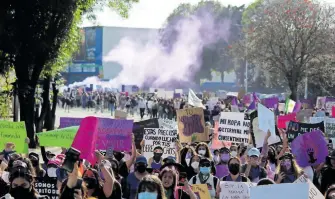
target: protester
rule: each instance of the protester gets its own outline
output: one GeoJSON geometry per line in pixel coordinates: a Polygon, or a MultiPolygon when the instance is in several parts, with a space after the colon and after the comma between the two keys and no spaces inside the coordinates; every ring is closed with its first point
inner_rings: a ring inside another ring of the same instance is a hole
{"type": "Polygon", "coordinates": [[[153,175],[148,175],[144,177],[143,178],[139,183],[137,191],[134,191],[137,193],[134,199],[167,199],[164,193],[164,189],[162,183],[159,179],[159,178],[153,175]]]}
{"type": "Polygon", "coordinates": [[[46,171],[42,168],[39,162],[40,158],[39,160],[39,155],[37,153],[33,153],[33,152],[29,154],[29,158],[34,168],[36,175],[36,177],[44,177],[46,175],[46,171]]]}
{"type": "Polygon", "coordinates": [[[245,176],[247,176],[251,182],[257,183],[260,179],[266,178],[267,176],[266,170],[262,167],[260,165],[260,153],[258,149],[256,148],[250,148],[247,154],[248,155],[247,160],[247,164],[243,165],[241,169],[241,172],[245,174],[245,176]]]}
{"type": "Polygon", "coordinates": [[[278,184],[283,183],[292,183],[303,174],[303,172],[294,159],[292,154],[290,153],[285,153],[280,159],[280,163],[277,169],[276,173],[274,177],[274,181],[278,184]]]}
{"type": "Polygon", "coordinates": [[[212,160],[212,155],[207,144],[203,142],[199,143],[196,147],[195,151],[200,155],[204,157],[210,159],[208,160],[212,160]]]}
{"type": "Polygon", "coordinates": [[[329,186],[335,183],[335,177],[334,179],[335,173],[335,151],[334,151],[327,157],[326,161],[326,165],[325,168],[321,170],[321,177],[320,175],[321,180],[320,189],[321,193],[325,193],[329,186]]]}
{"type": "Polygon", "coordinates": [[[196,154],[197,155],[192,156],[190,160],[190,163],[187,168],[187,179],[189,180],[195,175],[199,173],[199,165],[201,157],[200,156],[196,154]]]}
{"type": "Polygon", "coordinates": [[[221,178],[227,175],[228,173],[228,162],[230,158],[230,150],[226,147],[224,147],[219,150],[220,155],[220,163],[215,166],[216,170],[217,171],[215,176],[219,178],[221,178]]]}
{"type": "Polygon", "coordinates": [[[240,172],[241,164],[239,159],[235,157],[232,157],[228,162],[229,175],[225,176],[220,180],[224,181],[228,181],[241,182],[245,182],[249,181],[249,179],[241,174],[240,172]]]}

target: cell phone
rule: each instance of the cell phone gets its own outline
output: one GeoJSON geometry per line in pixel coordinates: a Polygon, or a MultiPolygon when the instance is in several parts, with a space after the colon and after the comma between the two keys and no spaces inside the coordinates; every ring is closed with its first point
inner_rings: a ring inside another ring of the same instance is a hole
{"type": "Polygon", "coordinates": [[[72,172],[74,168],[74,164],[78,161],[79,161],[79,157],[81,152],[78,150],[72,147],[66,152],[66,156],[64,162],[62,166],[62,168],[71,173],[72,172]]]}

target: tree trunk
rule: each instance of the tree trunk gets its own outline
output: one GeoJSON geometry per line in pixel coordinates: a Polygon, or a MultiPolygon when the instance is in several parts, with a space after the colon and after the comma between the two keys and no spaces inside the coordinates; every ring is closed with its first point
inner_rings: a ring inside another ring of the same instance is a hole
{"type": "Polygon", "coordinates": [[[17,92],[16,84],[14,85],[13,98],[13,122],[18,122],[19,120],[19,104],[17,92]]]}
{"type": "Polygon", "coordinates": [[[43,80],[43,92],[41,98],[42,96],[42,108],[40,118],[39,116],[38,121],[36,124],[36,132],[42,132],[43,130],[44,125],[46,117],[46,116],[50,110],[50,98],[49,100],[50,84],[50,79],[52,78],[48,77],[43,80]]]}
{"type": "Polygon", "coordinates": [[[224,71],[219,72],[221,73],[221,83],[224,83],[224,80],[225,76],[224,71]]]}
{"type": "Polygon", "coordinates": [[[289,81],[289,87],[291,91],[290,99],[294,100],[295,101],[297,100],[298,88],[298,83],[295,81],[289,81]]]}
{"type": "Polygon", "coordinates": [[[21,121],[25,121],[25,125],[27,133],[27,137],[30,139],[29,148],[36,148],[35,135],[34,121],[35,107],[35,93],[36,85],[27,85],[27,81],[26,83],[25,81],[21,82],[19,80],[18,85],[19,94],[20,112],[20,119],[21,121]]]}

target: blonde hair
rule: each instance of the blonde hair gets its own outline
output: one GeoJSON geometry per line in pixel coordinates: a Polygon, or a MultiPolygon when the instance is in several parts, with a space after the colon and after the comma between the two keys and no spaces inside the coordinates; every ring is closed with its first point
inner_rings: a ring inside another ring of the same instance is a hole
{"type": "MultiPolygon", "coordinates": [[[[299,166],[296,161],[295,159],[291,159],[290,158],[292,167],[295,176],[296,176],[297,179],[303,172],[302,168],[300,167],[299,166]]],[[[276,169],[276,174],[280,174],[282,172],[281,169],[281,165],[280,163],[285,159],[281,160],[280,161],[278,165],[276,169]]]]}

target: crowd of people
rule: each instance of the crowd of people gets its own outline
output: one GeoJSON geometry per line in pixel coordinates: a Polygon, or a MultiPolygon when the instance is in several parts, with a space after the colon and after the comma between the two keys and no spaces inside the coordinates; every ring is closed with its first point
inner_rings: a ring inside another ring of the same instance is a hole
{"type": "MultiPolygon", "coordinates": [[[[15,152],[15,144],[7,143],[4,149],[0,154],[0,198],[9,194],[16,199],[26,199],[49,198],[36,191],[34,181],[36,177],[57,179],[57,190],[60,199],[87,199],[91,198],[104,199],[178,199],[198,199],[197,195],[190,186],[197,184],[203,184],[207,185],[211,199],[219,198],[221,190],[220,182],[224,181],[235,182],[248,182],[253,183],[257,186],[286,183],[292,183],[302,176],[310,180],[320,191],[326,199],[335,199],[335,151],[330,147],[329,154],[322,163],[316,166],[300,167],[296,161],[296,157],[291,152],[285,129],[278,129],[281,136],[282,142],[274,145],[269,145],[268,140],[272,133],[268,132],[264,138],[263,147],[257,149],[250,138],[248,144],[234,144],[215,150],[211,150],[211,142],[175,143],[175,155],[162,159],[163,147],[156,147],[153,152],[153,158],[148,160],[142,153],[141,148],[137,148],[133,137],[132,152],[115,151],[111,154],[95,151],[95,155],[98,161],[93,165],[84,160],[73,162],[71,173],[64,168],[68,150],[63,148],[61,154],[53,154],[42,147],[41,156],[37,153],[19,154],[15,152]]],[[[85,108],[95,100],[95,106],[102,105],[105,110],[106,100],[112,114],[116,107],[131,112],[130,108],[138,108],[142,119],[145,112],[151,117],[156,117],[174,120],[176,116],[175,111],[189,106],[182,100],[164,100],[153,98],[147,98],[139,96],[129,97],[122,95],[118,97],[111,93],[101,93],[96,92],[91,94],[85,94],[74,97],[76,103],[67,105],[85,108]]],[[[219,101],[211,111],[205,108],[204,113],[207,124],[212,127],[214,117],[225,111],[229,111],[229,105],[219,101]]]]}

